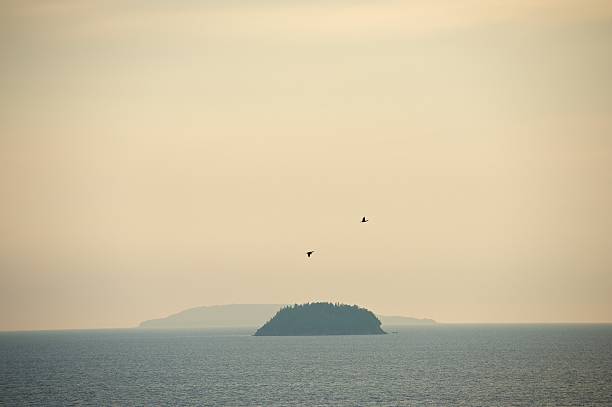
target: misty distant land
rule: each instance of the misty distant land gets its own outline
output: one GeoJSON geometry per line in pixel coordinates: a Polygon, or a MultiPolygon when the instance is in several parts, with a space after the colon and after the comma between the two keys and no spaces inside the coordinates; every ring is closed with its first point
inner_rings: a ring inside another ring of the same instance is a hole
{"type": "MultiPolygon", "coordinates": [[[[150,329],[183,329],[244,327],[245,328],[260,327],[272,318],[283,307],[288,304],[230,304],[224,305],[203,306],[188,309],[164,318],[147,320],[140,323],[139,328],[150,329]]],[[[425,318],[421,319],[403,316],[390,316],[376,315],[384,326],[429,325],[436,324],[434,320],[425,318]]]]}

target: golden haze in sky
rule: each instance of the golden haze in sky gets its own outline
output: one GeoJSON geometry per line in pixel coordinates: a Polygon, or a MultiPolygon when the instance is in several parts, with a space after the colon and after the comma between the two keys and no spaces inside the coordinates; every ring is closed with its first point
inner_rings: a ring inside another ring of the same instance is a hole
{"type": "Polygon", "coordinates": [[[378,313],[426,317],[446,322],[612,322],[612,4],[608,1],[491,1],[479,0],[391,1],[138,1],[7,1],[0,6],[0,330],[71,328],[127,327],[193,306],[232,303],[286,303],[325,300],[362,304],[378,313]],[[316,250],[309,260],[305,250],[316,250]]]}

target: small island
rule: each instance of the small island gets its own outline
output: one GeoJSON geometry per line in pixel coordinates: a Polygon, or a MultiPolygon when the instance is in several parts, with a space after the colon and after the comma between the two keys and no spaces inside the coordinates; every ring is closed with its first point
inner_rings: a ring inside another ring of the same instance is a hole
{"type": "Polygon", "coordinates": [[[386,334],[381,328],[381,321],[370,311],[357,305],[335,304],[324,302],[299,304],[284,307],[277,312],[275,316],[256,331],[254,336],[303,336],[326,335],[363,335],[386,334]]]}

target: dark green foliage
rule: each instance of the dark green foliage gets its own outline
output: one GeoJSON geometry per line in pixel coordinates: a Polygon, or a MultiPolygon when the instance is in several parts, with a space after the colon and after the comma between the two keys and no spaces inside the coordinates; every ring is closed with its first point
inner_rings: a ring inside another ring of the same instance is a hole
{"type": "Polygon", "coordinates": [[[335,304],[320,302],[314,303],[298,304],[284,307],[269,321],[256,331],[255,336],[288,336],[311,335],[348,335],[381,334],[386,333],[380,328],[381,322],[370,310],[353,305],[335,304]]]}

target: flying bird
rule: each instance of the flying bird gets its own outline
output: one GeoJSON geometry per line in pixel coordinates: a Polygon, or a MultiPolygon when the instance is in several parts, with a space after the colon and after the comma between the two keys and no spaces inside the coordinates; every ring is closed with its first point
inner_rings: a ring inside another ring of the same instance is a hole
{"type": "Polygon", "coordinates": [[[306,252],[307,256],[310,257],[311,255],[314,251],[315,250],[306,252]]]}
{"type": "Polygon", "coordinates": [[[368,218],[367,220],[365,216],[364,216],[361,221],[363,223],[368,222],[368,218]]]}

